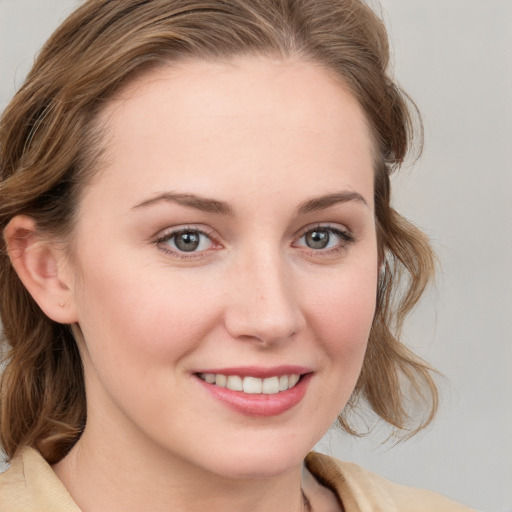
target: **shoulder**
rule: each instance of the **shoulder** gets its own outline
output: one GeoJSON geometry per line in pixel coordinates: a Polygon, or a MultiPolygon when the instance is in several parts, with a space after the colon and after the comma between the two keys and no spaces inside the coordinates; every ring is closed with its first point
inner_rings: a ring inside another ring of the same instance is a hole
{"type": "Polygon", "coordinates": [[[332,457],[313,452],[306,458],[306,464],[308,468],[319,481],[337,493],[347,512],[474,512],[472,509],[457,503],[439,494],[430,491],[403,486],[389,481],[352,463],[342,462],[332,457]]]}
{"type": "Polygon", "coordinates": [[[0,475],[0,512],[6,512],[10,510],[16,510],[15,506],[22,509],[27,508],[28,504],[24,496],[25,481],[24,477],[22,461],[20,457],[12,461],[9,469],[0,475]]]}
{"type": "Polygon", "coordinates": [[[26,447],[11,461],[10,469],[0,475],[0,512],[40,512],[44,510],[55,512],[80,512],[79,508],[73,501],[60,481],[48,464],[36,450],[26,447]]]}

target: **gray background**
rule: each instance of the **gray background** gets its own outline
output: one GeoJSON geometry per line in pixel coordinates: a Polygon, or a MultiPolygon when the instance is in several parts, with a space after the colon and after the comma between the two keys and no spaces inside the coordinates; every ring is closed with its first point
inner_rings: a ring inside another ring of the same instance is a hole
{"type": "MultiPolygon", "coordinates": [[[[320,444],[320,449],[360,464],[398,482],[436,490],[485,512],[512,512],[512,141],[512,0],[382,0],[382,6],[394,49],[396,77],[415,100],[423,114],[426,132],[426,145],[423,157],[413,168],[405,168],[395,180],[395,206],[419,225],[431,236],[442,263],[437,282],[411,320],[406,331],[406,340],[446,376],[441,385],[443,399],[438,417],[431,429],[398,446],[381,445],[382,431],[370,439],[356,440],[334,431],[328,434],[320,444]]],[[[0,0],[0,109],[4,107],[31,65],[34,54],[56,26],[79,2],[75,0],[0,0]]]]}

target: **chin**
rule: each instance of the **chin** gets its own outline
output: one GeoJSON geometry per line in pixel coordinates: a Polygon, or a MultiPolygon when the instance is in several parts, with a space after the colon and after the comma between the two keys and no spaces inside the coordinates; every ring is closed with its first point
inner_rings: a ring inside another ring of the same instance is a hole
{"type": "Polygon", "coordinates": [[[311,448],[309,444],[300,446],[296,443],[282,442],[278,443],[272,442],[259,441],[254,443],[248,442],[243,446],[237,447],[232,445],[224,448],[215,454],[215,458],[210,466],[212,471],[227,478],[240,479],[248,479],[271,478],[282,475],[300,468],[305,457],[311,448]]]}

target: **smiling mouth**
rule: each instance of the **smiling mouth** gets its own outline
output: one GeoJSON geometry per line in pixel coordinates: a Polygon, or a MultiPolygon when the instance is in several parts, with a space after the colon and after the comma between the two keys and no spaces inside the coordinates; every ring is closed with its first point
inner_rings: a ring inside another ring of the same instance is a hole
{"type": "Polygon", "coordinates": [[[197,376],[202,380],[209,384],[219,387],[228,389],[232,391],[237,391],[249,394],[259,394],[274,395],[286,391],[295,387],[302,376],[298,374],[281,375],[265,378],[261,378],[248,376],[228,375],[208,373],[198,373],[197,376]]]}

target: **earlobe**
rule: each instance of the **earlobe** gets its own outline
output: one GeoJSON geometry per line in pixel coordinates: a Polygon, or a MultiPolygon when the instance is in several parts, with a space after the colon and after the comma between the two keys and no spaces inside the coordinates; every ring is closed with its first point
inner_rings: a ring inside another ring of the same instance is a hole
{"type": "Polygon", "coordinates": [[[18,276],[32,297],[47,316],[56,322],[68,324],[77,322],[76,310],[68,277],[65,273],[62,251],[48,240],[39,234],[34,220],[28,216],[20,215],[12,218],[4,231],[4,237],[11,262],[18,276]]]}

